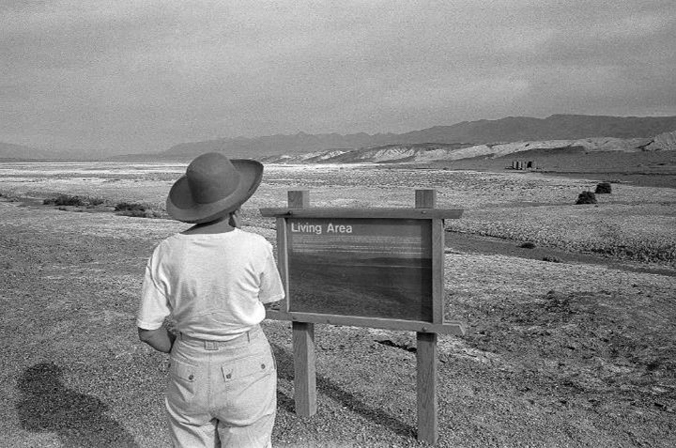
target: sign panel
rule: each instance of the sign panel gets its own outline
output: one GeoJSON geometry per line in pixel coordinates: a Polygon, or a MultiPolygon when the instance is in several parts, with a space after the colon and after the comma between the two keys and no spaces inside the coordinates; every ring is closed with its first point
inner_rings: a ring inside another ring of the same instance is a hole
{"type": "Polygon", "coordinates": [[[396,219],[291,218],[286,220],[289,287],[289,311],[335,315],[399,319],[432,322],[432,245],[430,220],[396,219]]]}

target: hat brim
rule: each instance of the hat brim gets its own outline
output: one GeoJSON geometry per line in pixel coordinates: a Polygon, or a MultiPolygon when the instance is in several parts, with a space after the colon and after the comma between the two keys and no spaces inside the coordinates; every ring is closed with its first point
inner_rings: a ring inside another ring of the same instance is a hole
{"type": "Polygon", "coordinates": [[[178,179],[172,187],[166,201],[166,209],[168,214],[176,220],[188,223],[205,223],[219,218],[237,209],[253,195],[262,181],[263,165],[259,162],[254,160],[240,159],[230,159],[231,162],[240,174],[239,184],[233,193],[223,199],[206,204],[194,202],[186,174],[178,179]]]}

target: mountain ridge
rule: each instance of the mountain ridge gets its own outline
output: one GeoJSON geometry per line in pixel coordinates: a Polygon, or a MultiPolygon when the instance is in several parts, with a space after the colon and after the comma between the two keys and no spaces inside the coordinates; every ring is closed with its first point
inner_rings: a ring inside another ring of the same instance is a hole
{"type": "MultiPolygon", "coordinates": [[[[393,133],[383,133],[369,134],[362,132],[344,135],[336,133],[310,134],[303,132],[255,137],[222,138],[174,145],[164,151],[153,153],[119,155],[107,158],[113,160],[156,159],[191,159],[204,152],[221,151],[234,158],[251,158],[268,159],[274,156],[290,156],[325,151],[343,151],[374,148],[390,145],[410,145],[431,144],[463,146],[493,145],[529,141],[578,140],[588,138],[614,138],[618,139],[649,138],[676,130],[676,116],[640,117],[636,116],[622,117],[601,115],[555,114],[544,118],[512,116],[492,120],[488,119],[461,122],[446,126],[440,125],[399,134],[393,133]]],[[[73,151],[46,150],[0,142],[0,159],[32,159],[41,160],[78,158],[73,151]]],[[[81,158],[106,158],[98,154],[90,154],[82,152],[81,158]]]]}
{"type": "Polygon", "coordinates": [[[310,134],[302,133],[251,138],[223,139],[175,145],[162,154],[168,155],[195,156],[206,151],[222,151],[233,157],[262,157],[299,154],[319,151],[370,148],[389,145],[441,144],[461,144],[472,145],[544,140],[575,140],[587,138],[651,138],[659,134],[676,130],[676,116],[656,117],[625,117],[561,114],[557,114],[544,118],[522,117],[508,117],[492,120],[465,121],[448,126],[436,126],[425,129],[398,134],[391,133],[370,135],[365,133],[347,134],[310,134]]]}
{"type": "Polygon", "coordinates": [[[555,153],[562,154],[601,152],[613,152],[676,151],[676,131],[660,134],[652,138],[633,138],[625,139],[610,137],[601,137],[572,140],[553,140],[527,141],[493,144],[468,145],[454,144],[403,144],[366,148],[343,150],[327,150],[301,154],[263,157],[262,161],[268,163],[296,164],[317,163],[424,163],[478,158],[495,159],[510,156],[522,157],[555,153]]]}

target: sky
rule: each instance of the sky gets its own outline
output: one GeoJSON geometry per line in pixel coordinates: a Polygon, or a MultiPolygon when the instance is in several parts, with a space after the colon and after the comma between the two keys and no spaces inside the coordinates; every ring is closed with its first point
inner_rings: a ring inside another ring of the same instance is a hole
{"type": "Polygon", "coordinates": [[[447,0],[443,1],[357,0],[326,1],[284,0],[271,1],[233,0],[0,0],[0,142],[37,147],[113,153],[159,152],[175,144],[224,138],[304,133],[399,133],[467,121],[518,116],[544,117],[559,113],[628,116],[676,116],[676,0],[447,0]]]}

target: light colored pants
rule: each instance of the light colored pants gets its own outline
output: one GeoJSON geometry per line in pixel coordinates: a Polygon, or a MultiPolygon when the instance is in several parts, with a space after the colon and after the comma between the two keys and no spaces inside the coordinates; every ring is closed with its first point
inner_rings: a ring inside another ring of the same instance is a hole
{"type": "Polygon", "coordinates": [[[275,361],[268,341],[259,326],[233,340],[222,342],[205,341],[179,335],[171,351],[169,383],[167,388],[166,403],[171,438],[174,446],[183,448],[204,447],[262,448],[271,447],[271,435],[276,414],[276,395],[277,375],[275,361]]]}

